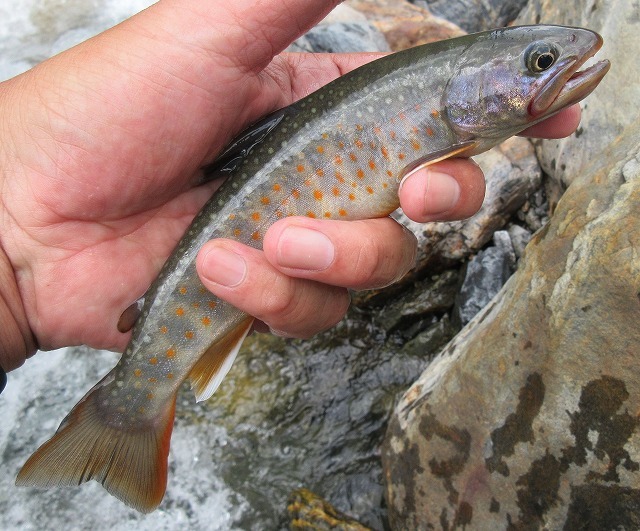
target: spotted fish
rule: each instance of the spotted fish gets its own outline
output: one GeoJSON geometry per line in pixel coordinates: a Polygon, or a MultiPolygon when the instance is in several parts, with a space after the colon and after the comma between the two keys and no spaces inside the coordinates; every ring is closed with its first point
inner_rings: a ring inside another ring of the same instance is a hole
{"type": "Polygon", "coordinates": [[[286,216],[305,216],[322,219],[352,220],[386,216],[398,207],[398,188],[402,178],[419,168],[448,157],[475,155],[590,94],[610,67],[604,60],[580,72],[579,67],[599,49],[603,41],[596,33],[583,29],[552,26],[531,26],[495,30],[417,47],[382,58],[347,74],[297,102],[263,119],[235,140],[206,171],[211,176],[225,175],[229,177],[195,219],[147,292],[128,345],[118,365],[75,406],[54,435],[32,455],[19,473],[16,484],[43,488],[78,485],[93,478],[101,483],[107,491],[141,512],[153,511],[163,499],[167,478],[167,461],[177,390],[188,377],[198,401],[210,397],[228,371],[254,319],[209,293],[200,282],[195,267],[196,255],[204,243],[213,238],[231,238],[259,249],[268,226],[286,216]]]}

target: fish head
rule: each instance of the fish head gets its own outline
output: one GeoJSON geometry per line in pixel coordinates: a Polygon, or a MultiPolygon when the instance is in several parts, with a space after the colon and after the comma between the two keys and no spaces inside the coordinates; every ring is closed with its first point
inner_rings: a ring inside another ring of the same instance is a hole
{"type": "Polygon", "coordinates": [[[470,42],[459,57],[443,95],[442,103],[452,127],[462,138],[484,140],[493,143],[509,137],[583,99],[598,85],[608,71],[610,64],[606,59],[580,71],[581,66],[601,48],[603,40],[596,32],[581,28],[539,25],[507,28],[481,34],[475,39],[469,36],[470,42]]]}

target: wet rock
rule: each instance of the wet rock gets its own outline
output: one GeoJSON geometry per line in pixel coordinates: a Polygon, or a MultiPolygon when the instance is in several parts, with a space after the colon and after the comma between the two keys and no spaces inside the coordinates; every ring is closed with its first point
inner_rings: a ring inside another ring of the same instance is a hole
{"type": "MultiPolygon", "coordinates": [[[[564,152],[578,158],[566,167],[580,167],[547,226],[532,238],[518,270],[488,307],[475,317],[443,351],[402,398],[391,420],[383,451],[391,528],[440,528],[517,529],[638,528],[640,500],[640,363],[637,354],[640,330],[632,324],[640,321],[640,262],[637,255],[640,248],[640,120],[628,111],[625,121],[600,129],[600,114],[584,113],[584,131],[598,128],[602,134],[597,146],[583,134],[568,141],[564,152]]],[[[627,21],[631,27],[606,25],[611,49],[627,48],[626,56],[640,53],[637,18],[627,21]]],[[[621,88],[632,65],[622,58],[622,68],[612,68],[608,83],[621,88]]],[[[613,2],[610,9],[629,14],[622,2],[613,2]]],[[[576,23],[580,20],[559,17],[555,22],[576,23]]],[[[617,16],[594,18],[611,23],[617,16]]],[[[613,98],[609,109],[620,104],[613,98]]],[[[596,12],[605,4],[594,4],[596,12]]],[[[617,54],[610,59],[618,65],[617,54]]]]}
{"type": "Polygon", "coordinates": [[[465,277],[457,298],[455,314],[461,324],[466,325],[481,309],[485,307],[500,290],[515,270],[515,253],[509,236],[506,231],[497,231],[494,235],[495,245],[480,251],[467,265],[465,277]]]}
{"type": "Polygon", "coordinates": [[[370,51],[377,51],[384,52],[390,50],[384,36],[373,26],[367,22],[337,22],[330,24],[322,24],[312,29],[288,48],[289,51],[300,51],[324,53],[344,53],[370,51]]]}
{"type": "Polygon", "coordinates": [[[288,503],[288,510],[291,521],[289,526],[291,530],[310,531],[369,531],[370,528],[364,526],[355,520],[337,510],[325,500],[308,490],[303,488],[293,491],[288,503]]]}
{"type": "Polygon", "coordinates": [[[526,4],[528,0],[412,0],[414,4],[427,7],[435,14],[456,24],[466,31],[470,33],[506,26],[513,22],[526,4]]]}
{"type": "Polygon", "coordinates": [[[348,5],[365,14],[368,20],[382,32],[393,51],[397,51],[421,44],[459,36],[465,33],[457,25],[435,16],[425,8],[413,5],[405,0],[347,0],[348,5]]]}

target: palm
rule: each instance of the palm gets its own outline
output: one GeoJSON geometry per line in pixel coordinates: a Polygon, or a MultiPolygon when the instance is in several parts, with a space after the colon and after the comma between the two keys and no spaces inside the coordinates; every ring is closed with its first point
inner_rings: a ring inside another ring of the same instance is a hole
{"type": "MultiPolygon", "coordinates": [[[[173,65],[152,67],[157,58],[114,65],[109,61],[82,61],[75,49],[46,66],[65,73],[64,77],[49,79],[46,91],[31,90],[26,97],[27,118],[15,116],[23,126],[16,135],[12,130],[14,144],[33,146],[13,162],[29,170],[5,181],[4,207],[6,212],[3,245],[14,266],[30,325],[42,348],[82,343],[101,348],[122,348],[128,337],[115,329],[120,312],[143,293],[194,215],[209,197],[216,183],[195,187],[197,172],[240,128],[277,106],[282,106],[310,88],[289,78],[290,67],[278,61],[261,73],[240,75],[238,67],[204,65],[213,75],[204,79],[197,63],[186,70],[173,65]],[[49,131],[44,138],[38,132],[49,131]]],[[[332,62],[313,59],[306,65],[307,79],[328,81],[340,72],[332,62]]],[[[9,83],[8,92],[22,90],[44,76],[37,70],[9,83]]],[[[117,31],[99,37],[101,47],[109,48],[109,39],[118,38],[117,31]]]]}

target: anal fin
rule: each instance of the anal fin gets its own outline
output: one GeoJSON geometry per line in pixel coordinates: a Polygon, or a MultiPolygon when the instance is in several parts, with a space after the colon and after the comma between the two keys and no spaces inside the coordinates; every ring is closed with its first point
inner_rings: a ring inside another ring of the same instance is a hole
{"type": "Polygon", "coordinates": [[[189,374],[192,389],[198,402],[208,399],[213,395],[230,369],[244,340],[252,326],[254,318],[247,315],[232,331],[210,346],[194,366],[189,374]]]}

